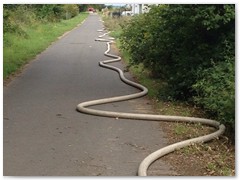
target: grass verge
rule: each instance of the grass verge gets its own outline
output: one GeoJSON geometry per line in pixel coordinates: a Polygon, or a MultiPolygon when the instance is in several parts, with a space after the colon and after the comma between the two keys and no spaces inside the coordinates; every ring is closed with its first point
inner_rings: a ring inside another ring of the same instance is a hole
{"type": "Polygon", "coordinates": [[[17,34],[9,33],[4,33],[3,50],[3,78],[5,79],[11,74],[15,72],[24,65],[28,63],[34,57],[45,49],[54,41],[65,32],[70,30],[83,21],[88,15],[88,13],[80,13],[79,15],[71,19],[67,20],[63,20],[60,22],[53,23],[37,24],[33,25],[30,27],[25,27],[26,36],[21,36],[17,34]]]}

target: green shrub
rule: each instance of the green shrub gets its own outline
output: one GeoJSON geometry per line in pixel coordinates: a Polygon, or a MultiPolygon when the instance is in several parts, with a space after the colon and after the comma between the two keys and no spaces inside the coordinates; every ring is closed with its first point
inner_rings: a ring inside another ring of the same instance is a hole
{"type": "Polygon", "coordinates": [[[27,24],[30,24],[35,22],[35,16],[33,12],[32,11],[28,11],[23,7],[25,6],[17,6],[15,7],[10,9],[6,8],[4,8],[3,13],[3,20],[4,18],[3,25],[3,31],[4,33],[8,32],[13,33],[17,33],[15,34],[26,36],[26,34],[24,30],[24,26],[27,24]]]}
{"type": "Polygon", "coordinates": [[[66,19],[67,19],[77,16],[79,13],[79,7],[77,5],[71,4],[67,4],[63,6],[64,11],[66,15],[66,19]]]}
{"type": "Polygon", "coordinates": [[[224,62],[219,62],[212,67],[204,70],[199,73],[197,83],[192,86],[196,90],[197,94],[194,98],[195,104],[199,105],[205,109],[213,118],[217,117],[220,122],[226,124],[234,133],[235,123],[235,73],[234,58],[228,59],[224,62]]]}
{"type": "Polygon", "coordinates": [[[59,22],[63,17],[64,12],[63,7],[63,5],[55,4],[35,4],[37,5],[33,5],[27,6],[32,9],[33,9],[36,14],[36,15],[40,21],[45,22],[59,22]]]}
{"type": "Polygon", "coordinates": [[[228,34],[234,34],[234,24],[235,20],[234,13],[234,6],[210,5],[160,5],[162,6],[152,7],[149,13],[138,16],[131,21],[128,25],[123,28],[123,34],[121,39],[122,47],[131,54],[131,62],[137,64],[142,63],[147,67],[151,68],[155,76],[163,78],[168,84],[168,91],[173,98],[178,99],[187,99],[192,97],[195,93],[191,86],[196,82],[197,77],[196,72],[201,68],[208,68],[212,66],[212,62],[224,61],[224,58],[219,55],[225,47],[221,42],[227,39],[234,45],[234,39],[228,34]]]}
{"type": "Polygon", "coordinates": [[[172,100],[183,100],[196,103],[201,106],[217,119],[234,127],[234,70],[235,48],[235,5],[224,5],[220,4],[214,5],[176,5],[166,5],[152,6],[150,12],[134,17],[127,25],[123,26],[122,33],[120,39],[122,48],[130,54],[130,60],[132,64],[138,64],[143,63],[143,65],[152,71],[152,75],[163,80],[166,84],[165,90],[160,89],[162,96],[172,100]]]}

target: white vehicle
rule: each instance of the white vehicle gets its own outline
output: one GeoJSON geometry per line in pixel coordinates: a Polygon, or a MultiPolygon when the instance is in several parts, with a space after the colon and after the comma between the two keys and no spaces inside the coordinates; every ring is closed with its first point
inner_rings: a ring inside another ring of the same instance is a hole
{"type": "Polygon", "coordinates": [[[133,16],[133,15],[132,11],[124,11],[120,14],[123,16],[133,16]]]}

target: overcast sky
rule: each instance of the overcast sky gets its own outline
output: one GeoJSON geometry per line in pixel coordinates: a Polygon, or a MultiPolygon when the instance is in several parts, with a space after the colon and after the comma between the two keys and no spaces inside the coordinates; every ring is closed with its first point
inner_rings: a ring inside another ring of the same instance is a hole
{"type": "Polygon", "coordinates": [[[127,4],[119,4],[115,3],[114,5],[114,3],[112,4],[108,3],[110,4],[104,4],[107,6],[111,6],[109,5],[114,6],[119,6],[117,7],[121,6],[125,6],[127,4]]]}

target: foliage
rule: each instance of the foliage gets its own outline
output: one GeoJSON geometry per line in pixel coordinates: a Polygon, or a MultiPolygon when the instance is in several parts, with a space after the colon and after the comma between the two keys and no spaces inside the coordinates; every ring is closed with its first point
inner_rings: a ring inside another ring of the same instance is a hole
{"type": "Polygon", "coordinates": [[[4,4],[3,7],[3,21],[4,33],[7,32],[17,33],[21,34],[24,33],[24,26],[29,26],[34,25],[39,23],[54,22],[58,22],[65,18],[65,12],[69,12],[70,16],[68,17],[71,18],[77,15],[79,11],[79,9],[77,5],[71,4],[66,5],[56,4],[4,4]]]}
{"type": "Polygon", "coordinates": [[[71,4],[67,4],[63,6],[64,11],[66,14],[66,19],[68,19],[76,16],[79,12],[79,7],[77,5],[71,4]]]}
{"type": "Polygon", "coordinates": [[[235,109],[235,97],[234,88],[235,90],[234,81],[234,64],[228,61],[224,62],[220,62],[213,67],[208,69],[203,70],[198,79],[197,83],[192,87],[197,91],[198,95],[194,97],[195,102],[200,105],[206,110],[214,117],[218,117],[220,121],[234,129],[235,109]]]}
{"type": "Polygon", "coordinates": [[[69,19],[74,17],[78,15],[79,12],[86,11],[88,7],[92,7],[96,9],[100,10],[105,7],[103,4],[92,4],[94,5],[88,4],[34,4],[4,4],[3,7],[3,25],[4,33],[7,32],[16,33],[20,35],[26,35],[25,33],[24,26],[34,25],[40,23],[54,22],[58,22],[64,19],[69,19]]]}
{"type": "Polygon", "coordinates": [[[5,33],[7,32],[16,33],[20,35],[26,35],[24,30],[24,26],[27,24],[33,24],[35,21],[36,23],[36,16],[33,12],[32,10],[26,10],[26,7],[24,6],[18,5],[20,6],[15,6],[11,7],[9,4],[8,6],[4,7],[3,16],[3,32],[5,33]]]}
{"type": "Polygon", "coordinates": [[[118,18],[113,18],[109,16],[103,16],[104,24],[106,28],[110,31],[111,31],[111,36],[114,36],[114,38],[118,38],[120,37],[122,32],[122,28],[131,18],[130,16],[126,16],[118,18]]]}
{"type": "Polygon", "coordinates": [[[145,67],[151,69],[153,76],[161,79],[167,83],[164,96],[172,99],[192,101],[201,106],[221,121],[228,121],[234,128],[234,79],[235,19],[235,6],[218,4],[216,5],[166,5],[152,6],[150,12],[134,17],[130,22],[123,26],[122,34],[120,38],[122,48],[130,54],[132,64],[138,64],[143,63],[145,67]],[[222,97],[221,103],[218,101],[222,97]]]}
{"type": "Polygon", "coordinates": [[[28,38],[28,34],[26,32],[29,27],[32,27],[40,25],[38,24],[46,23],[59,22],[64,19],[65,19],[65,15],[66,11],[70,11],[68,19],[73,17],[77,15],[79,11],[78,6],[73,4],[66,5],[56,4],[4,4],[3,7],[3,33],[4,45],[8,45],[9,44],[9,40],[6,35],[6,33],[11,33],[16,34],[23,37],[28,38]]]}
{"type": "Polygon", "coordinates": [[[34,5],[28,6],[28,10],[33,9],[37,16],[39,20],[46,22],[56,22],[61,20],[62,19],[63,9],[63,5],[53,4],[38,4],[34,5]]]}

